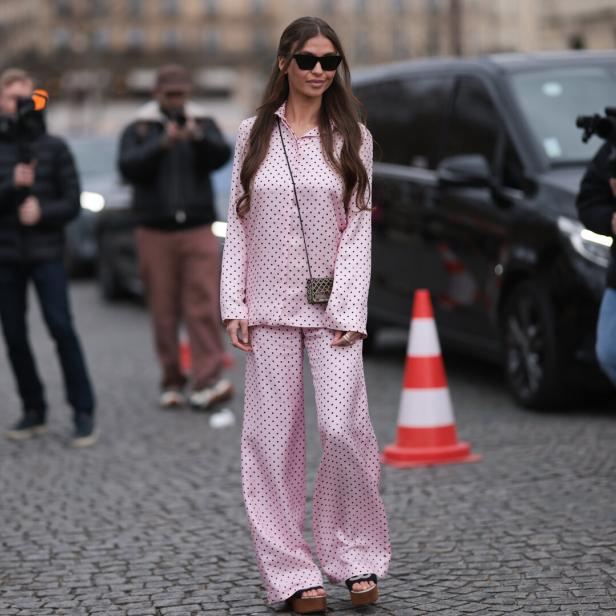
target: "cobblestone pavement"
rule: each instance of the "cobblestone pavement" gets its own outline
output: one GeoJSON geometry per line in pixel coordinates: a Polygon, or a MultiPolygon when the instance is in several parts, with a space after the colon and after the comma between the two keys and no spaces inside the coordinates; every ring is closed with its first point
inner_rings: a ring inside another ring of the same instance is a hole
{"type": "MultiPolygon", "coordinates": [[[[264,614],[276,612],[265,606],[245,522],[239,478],[240,395],[231,405],[239,420],[234,426],[214,430],[206,416],[189,411],[164,412],[156,408],[157,367],[153,364],[148,319],[142,307],[128,303],[111,306],[100,304],[94,284],[85,281],[73,288],[74,307],[98,391],[101,441],[91,450],[75,451],[67,447],[71,426],[52,346],[41,325],[38,310],[32,310],[32,334],[52,406],[49,435],[19,445],[0,440],[0,616],[23,616],[100,614],[106,616],[264,614]]],[[[485,456],[481,463],[402,471],[383,468],[382,491],[390,517],[394,554],[390,576],[381,582],[382,598],[378,606],[352,611],[343,588],[328,586],[331,613],[409,616],[424,614],[454,615],[549,614],[582,616],[616,614],[616,499],[614,495],[616,420],[609,404],[590,409],[535,414],[515,407],[504,392],[498,370],[484,364],[447,356],[446,361],[460,434],[485,456]]],[[[394,438],[405,345],[391,340],[382,353],[366,362],[371,410],[381,446],[394,438]]],[[[19,415],[6,359],[0,357],[1,428],[8,427],[19,415]]],[[[312,398],[308,402],[307,425],[310,436],[309,468],[313,476],[319,453],[312,398]]],[[[241,391],[242,369],[240,357],[232,376],[241,391]]]]}

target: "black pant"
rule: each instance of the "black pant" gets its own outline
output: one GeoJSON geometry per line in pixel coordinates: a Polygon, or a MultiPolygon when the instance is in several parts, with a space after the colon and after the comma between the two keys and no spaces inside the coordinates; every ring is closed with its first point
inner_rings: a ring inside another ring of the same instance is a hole
{"type": "Polygon", "coordinates": [[[24,413],[38,413],[44,418],[47,406],[43,388],[29,343],[27,328],[27,288],[29,280],[33,281],[47,328],[55,341],[64,379],[66,397],[74,412],[75,421],[84,416],[92,417],[94,407],[94,397],[81,347],[73,323],[69,304],[67,276],[63,264],[59,259],[30,265],[0,263],[0,317],[9,359],[16,379],[18,390],[22,400],[24,413]]]}

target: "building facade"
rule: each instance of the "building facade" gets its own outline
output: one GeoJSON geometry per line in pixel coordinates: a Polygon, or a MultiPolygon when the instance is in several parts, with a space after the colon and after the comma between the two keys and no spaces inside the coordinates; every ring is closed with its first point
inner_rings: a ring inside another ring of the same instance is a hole
{"type": "Polygon", "coordinates": [[[616,46],[616,2],[611,0],[429,0],[0,0],[0,67],[17,62],[44,73],[53,80],[70,73],[74,76],[61,82],[69,88],[72,83],[87,84],[86,72],[95,84],[108,84],[114,93],[123,94],[131,87],[146,87],[153,68],[166,61],[181,61],[196,70],[207,69],[214,84],[202,84],[211,91],[223,90],[231,74],[265,74],[271,66],[280,34],[286,25],[301,15],[318,15],[330,22],[340,35],[352,66],[389,62],[403,59],[439,55],[470,55],[503,51],[526,51],[577,47],[608,48],[616,46]]]}
{"type": "Polygon", "coordinates": [[[37,34],[38,26],[37,11],[39,4],[39,0],[1,0],[0,5],[0,66],[9,66],[16,58],[25,58],[31,56],[35,51],[37,43],[37,34]]]}

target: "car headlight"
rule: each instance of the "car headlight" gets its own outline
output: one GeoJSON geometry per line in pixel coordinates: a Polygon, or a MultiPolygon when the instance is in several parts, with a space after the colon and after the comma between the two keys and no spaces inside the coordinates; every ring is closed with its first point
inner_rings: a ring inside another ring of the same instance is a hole
{"type": "Polygon", "coordinates": [[[226,238],[227,226],[226,222],[219,221],[215,221],[212,225],[212,231],[215,236],[222,238],[226,238]]]}
{"type": "Polygon", "coordinates": [[[80,201],[81,207],[96,213],[101,211],[105,205],[105,199],[101,194],[93,192],[86,191],[82,191],[80,197],[80,201]]]}
{"type": "Polygon", "coordinates": [[[558,228],[569,240],[572,246],[577,253],[596,264],[607,267],[610,259],[610,249],[613,242],[613,238],[608,236],[598,234],[586,229],[581,222],[565,217],[558,217],[558,228]]]}

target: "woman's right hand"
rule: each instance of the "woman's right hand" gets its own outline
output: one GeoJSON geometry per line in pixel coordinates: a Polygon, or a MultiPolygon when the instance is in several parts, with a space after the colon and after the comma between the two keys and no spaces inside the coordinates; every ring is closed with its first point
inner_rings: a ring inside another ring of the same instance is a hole
{"type": "Polygon", "coordinates": [[[228,319],[225,324],[231,342],[233,346],[243,351],[248,352],[252,351],[252,348],[250,344],[250,337],[248,324],[248,320],[244,319],[228,319]]]}

